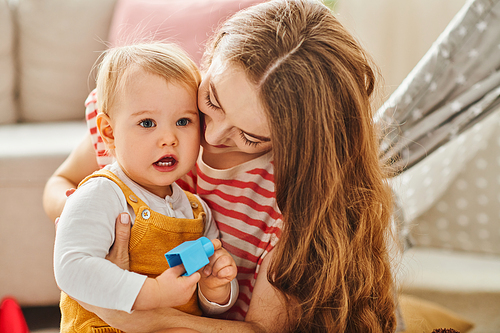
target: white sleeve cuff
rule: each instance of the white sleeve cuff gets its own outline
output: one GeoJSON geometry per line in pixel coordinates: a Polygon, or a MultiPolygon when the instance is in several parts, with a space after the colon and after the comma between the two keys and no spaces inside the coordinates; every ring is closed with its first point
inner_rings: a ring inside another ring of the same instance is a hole
{"type": "Polygon", "coordinates": [[[227,304],[223,305],[209,301],[202,293],[200,288],[198,288],[198,295],[200,307],[205,315],[217,315],[225,312],[229,309],[234,305],[238,298],[239,290],[239,285],[236,278],[230,282],[231,286],[230,298],[227,304]]]}

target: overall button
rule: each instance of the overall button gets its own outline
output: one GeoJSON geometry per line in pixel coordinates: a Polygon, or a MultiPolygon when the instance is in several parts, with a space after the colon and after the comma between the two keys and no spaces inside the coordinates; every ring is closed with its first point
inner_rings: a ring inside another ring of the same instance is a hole
{"type": "Polygon", "coordinates": [[[198,204],[195,202],[191,202],[191,206],[193,209],[197,209],[198,208],[198,204]]]}
{"type": "Polygon", "coordinates": [[[150,218],[151,214],[149,210],[148,209],[144,209],[141,214],[142,218],[146,220],[150,218]]]}

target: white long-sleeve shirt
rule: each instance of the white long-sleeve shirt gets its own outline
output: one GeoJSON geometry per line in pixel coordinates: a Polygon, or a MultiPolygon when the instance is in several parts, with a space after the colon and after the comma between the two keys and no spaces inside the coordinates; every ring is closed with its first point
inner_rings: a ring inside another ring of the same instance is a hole
{"type": "MultiPolygon", "coordinates": [[[[115,233],[115,222],[120,213],[125,212],[129,213],[133,224],[135,217],[133,209],[128,205],[124,194],[118,185],[105,177],[95,177],[85,183],[72,195],[68,199],[58,225],[54,251],[54,269],[56,280],[60,288],[70,296],[89,304],[105,308],[121,310],[130,312],[137,296],[147,276],[121,269],[109,261],[105,257],[114,241],[115,233]]],[[[172,187],[172,195],[164,198],[155,195],[143,188],[126,176],[117,163],[105,167],[116,175],[139,197],[155,212],[177,218],[194,218],[190,202],[180,187],[174,183],[172,187]]],[[[205,235],[210,239],[219,238],[219,232],[215,224],[210,210],[204,201],[198,198],[202,204],[207,216],[206,220],[205,235]]],[[[202,308],[208,304],[204,297],[200,297],[202,308]]],[[[232,283],[233,287],[238,284],[232,283]]],[[[232,298],[236,300],[237,295],[232,298]]]]}

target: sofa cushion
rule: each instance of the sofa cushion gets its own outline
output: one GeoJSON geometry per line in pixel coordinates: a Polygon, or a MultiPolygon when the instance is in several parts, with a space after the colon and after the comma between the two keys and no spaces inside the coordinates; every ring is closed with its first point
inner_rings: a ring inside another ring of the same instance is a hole
{"type": "MultiPolygon", "coordinates": [[[[48,156],[67,157],[70,153],[80,142],[84,138],[88,131],[85,122],[81,121],[69,121],[65,122],[26,123],[5,125],[0,126],[0,142],[10,142],[10,144],[4,144],[0,145],[0,159],[3,161],[8,158],[26,158],[36,156],[48,156]]],[[[12,179],[13,175],[4,174],[0,174],[0,182],[4,182],[12,179]]],[[[21,177],[15,181],[24,181],[21,177]]]]}
{"type": "Polygon", "coordinates": [[[8,0],[0,0],[0,30],[2,33],[0,40],[0,118],[0,124],[11,123],[16,121],[16,115],[14,103],[14,64],[13,41],[13,27],[12,14],[8,4],[8,0]]]}
{"type": "Polygon", "coordinates": [[[64,1],[56,0],[22,0],[18,2],[20,82],[20,116],[23,121],[54,121],[83,119],[85,98],[94,86],[93,79],[88,76],[92,67],[99,55],[98,51],[106,49],[105,41],[107,37],[115,2],[117,0],[68,0],[64,1]]]}
{"type": "Polygon", "coordinates": [[[0,281],[0,298],[9,295],[15,297],[22,306],[41,306],[58,304],[60,293],[55,282],[52,266],[53,247],[55,231],[54,222],[49,219],[44,212],[41,199],[45,183],[48,178],[65,159],[65,155],[28,156],[22,157],[2,157],[0,165],[0,208],[3,212],[0,222],[0,281]]]}
{"type": "Polygon", "coordinates": [[[82,139],[88,130],[84,121],[73,122],[14,124],[0,126],[0,142],[10,144],[0,144],[0,209],[3,213],[0,222],[0,290],[0,298],[6,295],[14,296],[23,306],[36,306],[58,304],[60,293],[55,282],[52,267],[52,256],[54,237],[54,224],[46,215],[42,206],[42,195],[46,181],[72,150],[82,139]]]}
{"type": "Polygon", "coordinates": [[[176,43],[183,47],[196,63],[200,62],[204,49],[204,44],[215,28],[227,18],[239,10],[264,1],[262,0],[212,0],[208,1],[176,0],[165,1],[161,0],[118,0],[110,31],[109,40],[113,46],[122,45],[145,40],[165,40],[176,43]]]}

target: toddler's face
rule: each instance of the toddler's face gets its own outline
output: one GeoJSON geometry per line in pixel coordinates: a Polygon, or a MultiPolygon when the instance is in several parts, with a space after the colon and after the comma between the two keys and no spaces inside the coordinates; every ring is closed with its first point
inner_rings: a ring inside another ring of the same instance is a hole
{"type": "Polygon", "coordinates": [[[197,105],[197,91],[186,86],[179,82],[168,82],[162,77],[139,70],[134,70],[128,77],[128,81],[123,90],[117,95],[112,109],[110,113],[113,126],[114,138],[114,153],[117,160],[126,174],[133,180],[141,185],[151,192],[163,197],[172,193],[169,185],[190,171],[194,166],[199,152],[200,142],[200,123],[197,105]]]}

